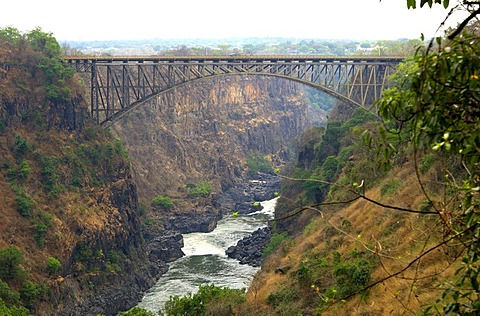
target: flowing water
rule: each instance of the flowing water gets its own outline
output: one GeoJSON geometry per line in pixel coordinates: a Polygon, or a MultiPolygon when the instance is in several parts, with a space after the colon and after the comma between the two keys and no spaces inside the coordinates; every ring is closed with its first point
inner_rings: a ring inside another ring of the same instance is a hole
{"type": "Polygon", "coordinates": [[[246,215],[229,215],[220,220],[215,230],[209,233],[192,233],[183,235],[184,241],[183,251],[185,256],[175,261],[169,265],[169,269],[150,290],[146,292],[138,306],[156,313],[164,307],[165,302],[173,295],[183,296],[189,292],[196,293],[200,284],[212,284],[234,288],[247,288],[253,275],[257,272],[258,268],[240,264],[237,260],[229,258],[225,255],[225,250],[241,239],[259,228],[265,227],[267,219],[272,218],[277,198],[261,203],[264,208],[260,211],[246,215]]]}

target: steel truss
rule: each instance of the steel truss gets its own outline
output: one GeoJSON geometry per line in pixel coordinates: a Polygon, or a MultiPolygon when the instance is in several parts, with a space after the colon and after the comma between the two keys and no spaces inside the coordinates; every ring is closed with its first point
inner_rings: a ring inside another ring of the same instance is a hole
{"type": "Polygon", "coordinates": [[[94,119],[100,124],[115,120],[143,102],[165,91],[194,80],[225,75],[262,75],[282,77],[316,87],[336,97],[363,107],[369,106],[380,97],[387,84],[387,79],[402,59],[398,57],[338,57],[300,56],[255,56],[242,56],[160,57],[111,57],[107,58],[87,57],[69,57],[65,59],[80,73],[89,74],[91,113],[94,119]]]}

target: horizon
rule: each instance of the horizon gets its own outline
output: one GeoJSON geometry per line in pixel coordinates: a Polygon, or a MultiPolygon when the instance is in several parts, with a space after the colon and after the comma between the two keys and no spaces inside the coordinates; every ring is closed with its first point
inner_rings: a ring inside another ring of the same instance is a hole
{"type": "MultiPolygon", "coordinates": [[[[443,35],[443,29],[437,30],[449,11],[438,5],[428,8],[407,9],[406,0],[371,0],[367,1],[345,0],[341,2],[300,0],[279,4],[272,0],[257,1],[247,0],[237,4],[225,3],[219,0],[204,0],[200,2],[191,0],[167,1],[139,0],[131,2],[125,0],[105,1],[84,0],[81,6],[72,8],[65,6],[61,0],[23,0],[20,7],[18,2],[10,1],[2,5],[4,12],[8,12],[2,19],[0,27],[12,26],[23,32],[39,27],[44,31],[52,34],[61,42],[154,40],[155,39],[168,40],[181,39],[186,41],[196,39],[223,40],[235,38],[286,38],[340,40],[376,40],[419,39],[422,33],[427,38],[443,35]]],[[[446,26],[455,26],[462,18],[462,13],[452,15],[446,26]]]]}

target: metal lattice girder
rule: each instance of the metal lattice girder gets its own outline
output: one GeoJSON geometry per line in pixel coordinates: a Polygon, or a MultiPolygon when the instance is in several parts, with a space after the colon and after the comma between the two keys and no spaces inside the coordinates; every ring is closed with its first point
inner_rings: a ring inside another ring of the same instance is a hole
{"type": "Polygon", "coordinates": [[[359,106],[369,106],[378,98],[386,87],[388,77],[404,58],[398,57],[341,56],[249,56],[225,56],[149,57],[71,57],[65,58],[78,72],[88,74],[90,79],[91,114],[99,124],[114,120],[143,102],[165,91],[192,81],[210,77],[228,75],[258,75],[275,76],[297,81],[320,89],[336,97],[353,103],[359,106]]]}

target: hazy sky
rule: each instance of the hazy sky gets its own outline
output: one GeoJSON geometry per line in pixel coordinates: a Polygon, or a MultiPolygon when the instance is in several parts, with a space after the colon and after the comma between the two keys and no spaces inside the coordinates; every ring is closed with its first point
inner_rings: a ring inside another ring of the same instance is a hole
{"type": "Polygon", "coordinates": [[[327,0],[143,0],[81,0],[77,1],[61,0],[2,0],[1,8],[0,27],[13,26],[22,31],[27,31],[39,26],[45,31],[52,32],[58,40],[98,40],[172,38],[220,38],[243,37],[289,37],[331,39],[378,39],[419,38],[422,32],[427,37],[433,36],[438,26],[442,22],[448,11],[437,5],[434,9],[406,10],[406,0],[327,0]]]}

